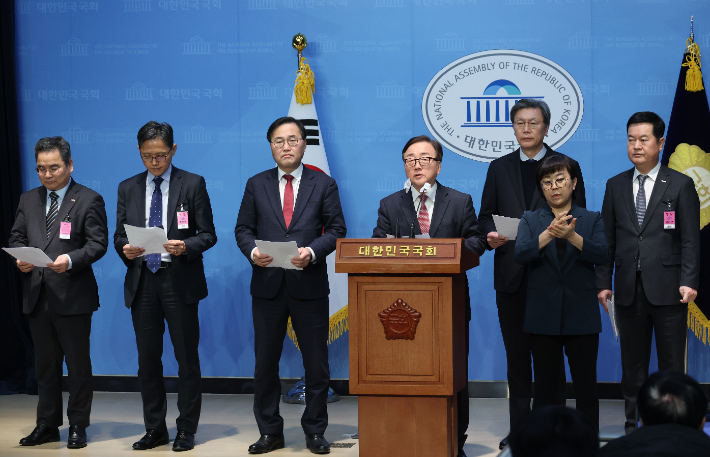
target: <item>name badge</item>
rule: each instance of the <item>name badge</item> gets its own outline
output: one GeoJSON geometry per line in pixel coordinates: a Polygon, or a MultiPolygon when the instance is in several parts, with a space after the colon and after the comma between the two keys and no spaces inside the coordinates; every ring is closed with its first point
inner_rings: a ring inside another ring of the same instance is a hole
{"type": "Polygon", "coordinates": [[[71,222],[61,222],[60,225],[60,231],[59,235],[60,239],[70,239],[71,231],[71,222]]]}
{"type": "Polygon", "coordinates": [[[664,229],[674,229],[676,228],[675,221],[675,211],[665,211],[664,214],[664,229]]]}
{"type": "Polygon", "coordinates": [[[186,211],[177,212],[178,229],[187,229],[189,228],[188,217],[188,212],[186,211]]]}

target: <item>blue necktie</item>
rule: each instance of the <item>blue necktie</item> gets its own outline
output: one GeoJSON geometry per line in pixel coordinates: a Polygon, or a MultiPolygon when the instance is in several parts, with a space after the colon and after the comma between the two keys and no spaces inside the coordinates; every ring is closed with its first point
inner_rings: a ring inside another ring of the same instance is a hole
{"type": "MultiPolygon", "coordinates": [[[[149,227],[154,227],[162,225],[162,195],[160,187],[161,184],[164,179],[160,177],[155,177],[153,181],[155,186],[151,201],[149,220],[149,227]]],[[[150,254],[146,256],[147,266],[151,272],[155,273],[160,269],[161,263],[161,254],[150,254]]]]}
{"type": "Polygon", "coordinates": [[[49,238],[53,224],[56,218],[58,211],[58,203],[57,205],[58,195],[53,190],[49,195],[51,199],[50,207],[46,217],[46,232],[47,238],[49,238]]]}

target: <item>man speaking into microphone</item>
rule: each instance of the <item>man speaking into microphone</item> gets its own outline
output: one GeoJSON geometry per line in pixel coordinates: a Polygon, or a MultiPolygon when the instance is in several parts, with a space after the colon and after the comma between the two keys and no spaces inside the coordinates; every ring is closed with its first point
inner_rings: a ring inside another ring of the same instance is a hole
{"type": "MultiPolygon", "coordinates": [[[[442,144],[424,135],[411,138],[405,145],[402,152],[405,173],[408,178],[404,189],[382,199],[379,207],[377,225],[373,232],[373,238],[384,238],[388,235],[405,236],[428,235],[432,238],[463,238],[466,249],[480,255],[485,252],[486,238],[479,229],[476,215],[471,196],[442,185],[435,180],[440,173],[443,154],[442,144]]],[[[469,421],[469,407],[468,388],[466,387],[457,394],[458,418],[459,457],[465,456],[463,449],[469,421]]],[[[466,318],[468,323],[471,318],[469,291],[466,282],[466,318]]],[[[469,327],[467,323],[466,328],[466,352],[468,357],[469,327]]],[[[468,366],[464,372],[468,373],[468,366]]]]}

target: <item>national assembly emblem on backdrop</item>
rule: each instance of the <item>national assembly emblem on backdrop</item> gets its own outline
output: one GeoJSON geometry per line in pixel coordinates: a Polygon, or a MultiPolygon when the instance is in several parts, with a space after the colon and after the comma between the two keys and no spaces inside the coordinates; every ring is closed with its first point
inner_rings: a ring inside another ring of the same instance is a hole
{"type": "Polygon", "coordinates": [[[510,110],[517,101],[524,98],[543,100],[549,105],[552,115],[546,143],[553,149],[557,149],[573,136],[582,119],[584,107],[582,93],[576,81],[566,70],[551,60],[532,53],[515,50],[491,50],[467,55],[447,65],[432,78],[423,94],[422,109],[424,121],[433,136],[450,150],[464,157],[483,162],[489,162],[518,148],[509,114],[510,110]]]}

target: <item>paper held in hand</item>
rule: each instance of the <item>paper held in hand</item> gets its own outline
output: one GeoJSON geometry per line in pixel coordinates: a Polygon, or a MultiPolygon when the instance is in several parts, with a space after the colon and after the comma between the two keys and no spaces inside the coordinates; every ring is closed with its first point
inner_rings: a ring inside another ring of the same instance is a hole
{"type": "Polygon", "coordinates": [[[610,318],[615,337],[617,342],[619,341],[619,332],[615,314],[615,309],[614,294],[612,293],[611,299],[607,299],[607,308],[610,318]]]}
{"type": "Polygon", "coordinates": [[[18,260],[29,263],[38,267],[46,267],[46,265],[54,262],[41,249],[34,247],[19,247],[15,248],[1,248],[18,260]]]}
{"type": "Polygon", "coordinates": [[[286,269],[302,270],[291,263],[291,258],[300,256],[296,241],[284,242],[275,242],[256,240],[255,241],[260,254],[265,254],[273,257],[273,261],[266,267],[280,267],[286,269]]]}
{"type": "Polygon", "coordinates": [[[125,223],[124,226],[129,243],[131,247],[136,247],[146,249],[143,255],[152,254],[160,254],[167,253],[163,245],[168,244],[168,240],[165,231],[162,227],[154,227],[146,228],[133,226],[125,223]]]}
{"type": "Polygon", "coordinates": [[[512,218],[496,215],[492,215],[493,219],[496,229],[497,233],[501,236],[507,237],[510,240],[515,240],[517,235],[518,227],[520,219],[516,218],[512,218]]]}

